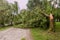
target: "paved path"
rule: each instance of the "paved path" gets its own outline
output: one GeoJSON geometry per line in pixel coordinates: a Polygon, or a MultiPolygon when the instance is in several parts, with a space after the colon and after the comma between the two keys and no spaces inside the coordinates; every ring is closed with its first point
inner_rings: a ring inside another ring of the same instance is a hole
{"type": "Polygon", "coordinates": [[[21,40],[23,38],[27,40],[32,40],[30,32],[30,29],[25,29],[13,28],[9,28],[9,29],[2,31],[0,31],[0,40],[21,40]]]}

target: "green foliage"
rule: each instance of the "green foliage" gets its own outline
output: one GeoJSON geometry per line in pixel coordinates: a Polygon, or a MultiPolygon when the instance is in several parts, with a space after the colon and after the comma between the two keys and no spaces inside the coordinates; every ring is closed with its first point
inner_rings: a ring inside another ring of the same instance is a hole
{"type": "Polygon", "coordinates": [[[28,10],[29,11],[25,10],[22,10],[20,14],[21,18],[20,19],[22,20],[20,20],[24,26],[25,27],[39,27],[46,28],[46,21],[47,23],[46,17],[45,17],[41,14],[40,9],[39,7],[35,7],[34,9],[30,11],[28,10]],[[42,18],[43,18],[43,19],[42,20],[42,18]]]}
{"type": "Polygon", "coordinates": [[[8,15],[9,13],[8,14],[9,11],[9,7],[8,3],[4,0],[1,0],[0,3],[0,25],[4,25],[6,22],[8,17],[6,17],[10,15],[8,15]]]}
{"type": "Polygon", "coordinates": [[[0,7],[0,25],[6,25],[4,24],[11,25],[17,22],[19,17],[18,14],[18,5],[16,1],[15,4],[10,4],[4,0],[0,1],[1,6],[0,7]],[[16,15],[15,16],[15,14],[16,14],[16,15]]]}
{"type": "MultiPolygon", "coordinates": [[[[47,22],[46,17],[44,17],[41,13],[44,9],[45,12],[43,13],[49,14],[50,14],[51,10],[52,12],[52,7],[53,9],[53,13],[57,19],[57,10],[56,9],[51,6],[50,2],[47,2],[47,0],[39,1],[41,0],[29,0],[28,4],[27,5],[28,9],[27,10],[23,9],[20,11],[20,14],[18,14],[18,3],[16,2],[13,4],[9,4],[9,3],[4,1],[4,2],[1,0],[1,1],[0,5],[1,3],[0,10],[3,10],[5,12],[0,11],[0,24],[4,25],[7,24],[13,24],[22,23],[21,26],[30,27],[41,27],[46,28],[47,26],[47,24],[48,20],[47,22]],[[8,8],[9,8],[8,10],[4,10],[8,8]]],[[[60,9],[58,9],[58,14],[60,10],[60,9]]],[[[58,15],[58,18],[60,18],[60,15],[58,15]]]]}
{"type": "Polygon", "coordinates": [[[34,9],[34,7],[38,6],[42,6],[40,0],[29,0],[27,5],[30,10],[34,9]]]}

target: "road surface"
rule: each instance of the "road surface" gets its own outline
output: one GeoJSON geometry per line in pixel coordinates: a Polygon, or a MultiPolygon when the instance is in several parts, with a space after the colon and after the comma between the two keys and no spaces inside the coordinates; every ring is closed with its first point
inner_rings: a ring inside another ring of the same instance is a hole
{"type": "Polygon", "coordinates": [[[26,29],[14,28],[9,28],[9,29],[2,31],[0,31],[0,40],[19,40],[23,39],[28,40],[32,40],[31,33],[30,34],[30,29],[26,29]]]}

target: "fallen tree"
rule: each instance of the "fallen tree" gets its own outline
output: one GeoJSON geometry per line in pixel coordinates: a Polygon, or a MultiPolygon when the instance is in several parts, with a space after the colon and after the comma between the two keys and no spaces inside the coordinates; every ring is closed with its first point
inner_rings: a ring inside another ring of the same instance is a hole
{"type": "Polygon", "coordinates": [[[51,12],[49,16],[48,14],[42,12],[41,14],[45,16],[47,19],[48,21],[49,19],[49,27],[48,32],[55,32],[55,24],[54,17],[52,13],[51,12]]]}

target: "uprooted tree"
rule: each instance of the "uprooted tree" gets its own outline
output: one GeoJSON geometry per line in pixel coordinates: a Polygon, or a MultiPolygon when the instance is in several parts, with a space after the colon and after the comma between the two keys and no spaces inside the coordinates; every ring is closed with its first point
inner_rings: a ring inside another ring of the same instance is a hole
{"type": "MultiPolygon", "coordinates": [[[[0,10],[0,14],[3,14],[0,16],[1,17],[0,20],[1,22],[0,22],[0,25],[2,23],[2,25],[5,25],[6,23],[8,24],[11,23],[11,26],[13,22],[16,23],[19,22],[20,23],[21,22],[21,23],[19,27],[21,26],[25,26],[25,27],[41,27],[41,28],[48,29],[49,31],[54,31],[54,17],[52,16],[52,13],[49,12],[51,11],[51,8],[49,8],[50,6],[48,6],[48,7],[46,6],[47,4],[46,0],[45,2],[42,2],[38,0],[29,0],[27,7],[28,6],[28,9],[26,10],[25,9],[21,10],[20,14],[19,15],[15,15],[13,17],[12,12],[14,11],[15,13],[18,14],[18,7],[17,4],[15,4],[14,5],[12,4],[12,8],[11,8],[11,5],[8,5],[5,7],[3,5],[4,9],[0,10]],[[15,19],[16,21],[12,20],[15,19]],[[17,20],[19,18],[19,21],[17,20]],[[3,17],[2,15],[4,15],[3,17]],[[8,23],[7,23],[8,20],[8,23]],[[44,11],[44,10],[46,10],[44,11]],[[4,13],[6,13],[4,14],[4,13]],[[7,14],[9,14],[7,15],[7,14]],[[47,7],[47,8],[46,8],[47,7]]],[[[2,7],[1,7],[2,8],[2,7]]]]}
{"type": "MultiPolygon", "coordinates": [[[[34,12],[32,13],[35,13],[39,15],[38,19],[41,21],[37,21],[37,25],[38,24],[40,24],[41,28],[42,26],[49,29],[47,30],[50,31],[55,31],[54,26],[54,20],[53,13],[50,12],[52,11],[51,4],[45,0],[42,1],[38,0],[29,0],[28,5],[27,3],[28,9],[32,11],[33,9],[34,12]],[[36,8],[36,9],[35,10],[35,8],[36,8]],[[41,10],[41,11],[40,12],[40,10],[41,10]],[[44,12],[44,10],[45,10],[45,11],[44,12]],[[41,14],[42,14],[42,15],[41,16],[41,14]],[[43,19],[40,19],[41,18],[43,19]],[[44,20],[44,18],[45,18],[45,19],[44,20]],[[40,22],[41,23],[39,23],[39,22],[40,22]]],[[[37,19],[37,18],[36,17],[36,19],[37,19]]],[[[36,24],[36,21],[35,22],[36,24]]],[[[35,26],[36,26],[36,25],[35,24],[35,26]]]]}
{"type": "Polygon", "coordinates": [[[55,24],[54,17],[52,13],[50,13],[50,15],[45,14],[47,13],[41,13],[45,16],[45,18],[46,16],[49,21],[49,28],[48,32],[53,32],[51,31],[55,32],[55,28],[54,30],[55,27],[55,24]]]}

